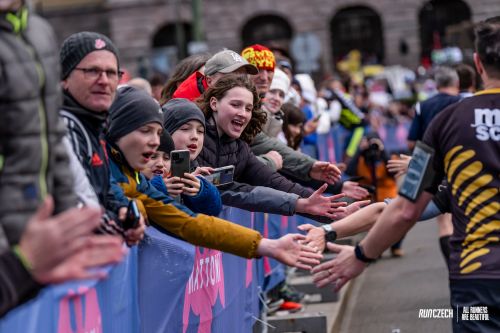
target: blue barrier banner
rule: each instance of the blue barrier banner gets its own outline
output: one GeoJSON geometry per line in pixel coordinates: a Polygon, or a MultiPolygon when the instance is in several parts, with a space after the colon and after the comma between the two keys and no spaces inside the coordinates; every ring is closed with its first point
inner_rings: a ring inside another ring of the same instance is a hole
{"type": "MultiPolygon", "coordinates": [[[[78,281],[45,288],[37,298],[10,312],[0,323],[0,332],[28,332],[87,333],[116,332],[123,333],[148,332],[196,332],[200,333],[219,332],[251,332],[253,324],[259,312],[257,264],[263,260],[248,260],[218,251],[194,246],[149,226],[145,239],[138,248],[132,248],[122,263],[109,269],[108,279],[101,281],[78,281]]],[[[221,217],[248,227],[254,228],[255,215],[251,212],[225,207],[221,217]]],[[[280,220],[279,229],[285,227],[280,220]]]]}
{"type": "Polygon", "coordinates": [[[178,327],[179,332],[182,328],[182,315],[184,296],[184,289],[193,269],[195,257],[195,246],[166,234],[153,227],[147,227],[145,237],[139,248],[139,299],[141,322],[141,332],[168,332],[168,328],[172,326],[178,327]]]}
{"type": "Polygon", "coordinates": [[[317,134],[318,159],[321,161],[327,161],[332,163],[336,163],[337,159],[336,158],[335,147],[332,133],[332,129],[328,134],[317,134]]]}
{"type": "Polygon", "coordinates": [[[132,248],[122,263],[112,268],[107,268],[109,276],[106,280],[98,282],[94,280],[70,282],[45,288],[36,298],[10,312],[5,318],[0,321],[0,332],[17,332],[30,333],[43,332],[74,333],[93,332],[97,333],[106,332],[120,332],[131,333],[139,331],[139,323],[136,274],[137,270],[137,250],[132,248]]]}
{"type": "MultiPolygon", "coordinates": [[[[148,228],[146,240],[141,244],[139,260],[140,273],[139,278],[140,311],[141,317],[141,332],[196,332],[200,333],[219,332],[251,332],[254,320],[258,315],[258,303],[255,262],[218,251],[194,246],[152,228],[148,228]]],[[[253,227],[253,213],[233,208],[225,207],[220,217],[248,227],[253,227]]]]}
{"type": "Polygon", "coordinates": [[[350,135],[350,131],[349,131],[342,126],[338,124],[334,124],[331,128],[330,133],[333,142],[335,157],[335,161],[339,162],[343,161],[343,157],[346,146],[346,141],[349,135],[350,135]]]}

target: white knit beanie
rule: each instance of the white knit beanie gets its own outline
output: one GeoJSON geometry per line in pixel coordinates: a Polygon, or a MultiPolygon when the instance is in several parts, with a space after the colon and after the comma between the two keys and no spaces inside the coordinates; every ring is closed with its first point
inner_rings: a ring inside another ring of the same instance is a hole
{"type": "Polygon", "coordinates": [[[287,94],[290,86],[290,80],[286,74],[281,70],[279,68],[275,68],[274,75],[271,85],[269,90],[275,90],[275,89],[283,91],[285,95],[287,94]]]}

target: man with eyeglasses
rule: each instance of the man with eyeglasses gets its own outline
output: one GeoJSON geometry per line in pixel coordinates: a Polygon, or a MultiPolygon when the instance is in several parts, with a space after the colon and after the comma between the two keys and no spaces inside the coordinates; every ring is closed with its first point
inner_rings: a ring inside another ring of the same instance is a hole
{"type": "MultiPolygon", "coordinates": [[[[115,219],[117,214],[123,219],[126,211],[127,203],[117,201],[111,190],[110,173],[104,141],[102,137],[109,108],[113,102],[120,77],[122,73],[119,67],[119,59],[118,50],[107,36],[93,32],[79,32],[68,37],[63,43],[60,53],[62,87],[64,97],[63,106],[60,112],[68,127],[70,141],[75,154],[82,166],[93,189],[97,195],[100,204],[105,207],[110,218],[115,219]]],[[[144,229],[142,221],[141,226],[137,229],[127,231],[127,239],[130,244],[135,244],[142,238],[144,229]]]]}

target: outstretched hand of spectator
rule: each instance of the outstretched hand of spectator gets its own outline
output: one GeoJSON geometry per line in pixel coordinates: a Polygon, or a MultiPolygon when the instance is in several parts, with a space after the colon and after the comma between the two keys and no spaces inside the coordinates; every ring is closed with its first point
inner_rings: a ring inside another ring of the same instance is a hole
{"type": "Polygon", "coordinates": [[[334,184],[340,180],[341,171],[335,164],[327,162],[320,161],[316,161],[313,165],[308,175],[313,179],[329,183],[330,184],[334,184]]]}
{"type": "Polygon", "coordinates": [[[305,199],[301,198],[297,200],[296,208],[296,212],[301,213],[305,213],[318,216],[323,216],[327,217],[331,219],[337,219],[346,214],[346,209],[347,203],[343,202],[335,201],[345,196],[343,193],[332,196],[324,196],[323,194],[327,187],[327,184],[323,184],[320,188],[313,193],[310,197],[305,199]]]}
{"type": "Polygon", "coordinates": [[[302,243],[305,238],[305,235],[295,234],[288,234],[280,238],[272,240],[272,239],[263,238],[260,242],[257,250],[257,254],[263,256],[267,256],[275,259],[286,265],[303,269],[309,270],[320,262],[322,255],[318,253],[317,249],[302,243]]]}
{"type": "Polygon", "coordinates": [[[360,186],[357,182],[349,181],[345,181],[342,186],[342,192],[348,197],[352,198],[356,200],[360,200],[367,197],[369,193],[366,189],[360,186]]]}
{"type": "Polygon", "coordinates": [[[85,207],[84,209],[73,208],[52,217],[54,207],[53,199],[48,197],[29,221],[24,231],[19,244],[19,251],[25,260],[25,265],[28,265],[35,280],[42,284],[55,283],[73,279],[102,278],[106,275],[98,271],[89,271],[88,269],[119,262],[124,255],[121,238],[117,236],[94,235],[93,231],[100,223],[100,217],[101,213],[99,209],[85,207]]]}
{"type": "Polygon", "coordinates": [[[410,163],[411,158],[412,157],[404,154],[400,154],[400,159],[392,159],[388,161],[387,166],[387,170],[391,173],[395,174],[396,178],[400,176],[405,174],[407,172],[409,163],[410,163]]]}
{"type": "Polygon", "coordinates": [[[364,200],[362,201],[357,201],[352,203],[343,209],[343,211],[336,214],[337,218],[335,219],[341,219],[346,217],[359,210],[365,206],[371,203],[371,201],[369,200],[364,200]]]}

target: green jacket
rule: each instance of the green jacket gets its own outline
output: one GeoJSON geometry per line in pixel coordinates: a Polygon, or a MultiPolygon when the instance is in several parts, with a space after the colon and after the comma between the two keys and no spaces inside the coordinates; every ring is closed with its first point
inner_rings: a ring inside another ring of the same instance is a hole
{"type": "Polygon", "coordinates": [[[260,158],[261,162],[276,170],[276,167],[273,162],[262,155],[272,150],[276,151],[283,157],[283,167],[279,172],[288,175],[293,176],[296,178],[306,181],[311,180],[309,173],[316,160],[287,146],[286,144],[275,138],[271,138],[261,131],[254,139],[250,146],[253,153],[260,158]]]}

